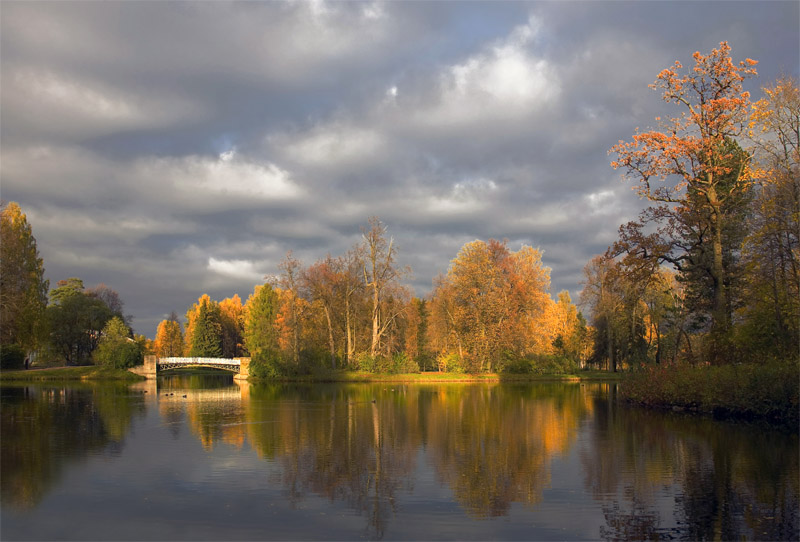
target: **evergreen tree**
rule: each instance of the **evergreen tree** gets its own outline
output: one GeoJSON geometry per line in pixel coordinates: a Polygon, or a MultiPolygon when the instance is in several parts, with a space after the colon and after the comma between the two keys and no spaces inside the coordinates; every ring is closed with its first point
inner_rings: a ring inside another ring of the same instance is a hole
{"type": "Polygon", "coordinates": [[[191,340],[190,357],[220,357],[222,353],[222,328],[220,310],[218,304],[203,298],[199,306],[191,340]]]}
{"type": "Polygon", "coordinates": [[[267,352],[275,352],[279,351],[278,338],[274,325],[278,310],[278,295],[269,284],[256,285],[253,293],[248,299],[245,306],[245,325],[244,338],[245,346],[252,357],[267,352]]]}

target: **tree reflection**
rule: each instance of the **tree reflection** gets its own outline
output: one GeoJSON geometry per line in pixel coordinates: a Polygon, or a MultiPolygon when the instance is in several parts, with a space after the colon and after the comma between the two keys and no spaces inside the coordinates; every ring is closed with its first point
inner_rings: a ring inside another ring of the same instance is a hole
{"type": "Polygon", "coordinates": [[[599,533],[606,540],[676,538],[696,540],[707,539],[798,539],[798,479],[797,435],[787,435],[775,430],[728,424],[692,417],[617,407],[615,402],[598,397],[591,433],[592,445],[581,453],[586,485],[596,499],[602,502],[607,525],[599,533]],[[673,518],[665,518],[660,515],[659,496],[667,486],[677,497],[668,506],[674,510],[673,518]]]}
{"type": "Polygon", "coordinates": [[[452,488],[456,498],[470,514],[480,517],[505,515],[513,501],[531,505],[540,501],[543,489],[550,485],[550,463],[554,455],[565,453],[577,435],[578,424],[588,409],[578,386],[554,385],[546,388],[493,386],[441,387],[428,421],[430,450],[438,475],[452,488]],[[538,396],[545,388],[547,393],[538,396]]]}
{"type": "Polygon", "coordinates": [[[110,449],[118,451],[130,427],[132,417],[145,411],[140,396],[133,396],[125,393],[123,388],[114,385],[92,386],[50,386],[0,387],[0,432],[2,439],[0,450],[0,497],[4,506],[25,509],[34,507],[57,482],[68,465],[81,460],[93,451],[110,449]]]}
{"type": "Polygon", "coordinates": [[[291,501],[297,503],[309,492],[343,502],[366,516],[368,537],[381,538],[392,513],[397,492],[409,487],[414,470],[416,453],[420,445],[419,418],[416,392],[383,390],[377,387],[356,386],[352,387],[281,388],[276,386],[259,386],[251,389],[247,415],[250,440],[261,455],[277,461],[281,467],[281,480],[288,492],[291,501]]]}
{"type": "Polygon", "coordinates": [[[291,499],[298,502],[308,492],[345,502],[368,517],[369,536],[382,537],[399,491],[412,489],[418,450],[425,446],[440,480],[450,485],[456,498],[469,513],[478,517],[505,515],[512,502],[537,503],[550,479],[549,463],[555,454],[565,453],[576,436],[580,420],[590,408],[578,386],[555,386],[544,388],[493,386],[359,386],[344,387],[284,388],[277,386],[252,386],[246,414],[249,439],[260,454],[281,464],[281,479],[291,499]]]}

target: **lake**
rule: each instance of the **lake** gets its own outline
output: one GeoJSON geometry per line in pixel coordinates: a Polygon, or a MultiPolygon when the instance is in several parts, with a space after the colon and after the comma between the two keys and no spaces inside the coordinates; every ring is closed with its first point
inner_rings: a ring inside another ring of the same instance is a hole
{"type": "Polygon", "coordinates": [[[616,401],[616,384],[572,383],[492,384],[354,384],[276,385],[237,383],[229,376],[183,374],[135,384],[69,383],[1,387],[0,534],[2,540],[489,540],[570,540],[711,539],[796,540],[800,538],[798,432],[627,407],[616,401]]]}

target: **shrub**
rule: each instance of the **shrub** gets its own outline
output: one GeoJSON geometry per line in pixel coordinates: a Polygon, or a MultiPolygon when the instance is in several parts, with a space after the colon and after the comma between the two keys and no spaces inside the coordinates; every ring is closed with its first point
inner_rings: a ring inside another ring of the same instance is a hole
{"type": "Polygon", "coordinates": [[[5,345],[0,346],[0,370],[16,370],[24,368],[25,353],[23,349],[17,345],[13,344],[5,345]]]}
{"type": "Polygon", "coordinates": [[[437,364],[441,372],[446,372],[459,374],[463,374],[465,371],[463,360],[455,353],[442,353],[437,358],[437,364]]]}
{"type": "Polygon", "coordinates": [[[531,374],[533,371],[533,367],[530,359],[522,357],[508,359],[505,363],[502,370],[503,373],[512,374],[531,374]]]}
{"type": "Polygon", "coordinates": [[[534,374],[547,375],[559,375],[575,373],[579,370],[579,366],[577,362],[572,359],[561,355],[544,354],[542,355],[531,356],[525,357],[531,368],[530,372],[534,374]]]}
{"type": "Polygon", "coordinates": [[[271,350],[262,350],[252,356],[249,368],[249,375],[258,379],[275,379],[287,376],[287,370],[280,357],[279,353],[271,350]]]}
{"type": "Polygon", "coordinates": [[[392,358],[392,363],[393,367],[391,372],[401,374],[418,373],[420,372],[420,368],[417,362],[404,353],[397,353],[392,358]]]}
{"type": "Polygon", "coordinates": [[[358,353],[356,356],[355,362],[357,370],[370,373],[377,372],[378,366],[378,358],[370,355],[364,352],[365,353],[358,353]]]}
{"type": "Polygon", "coordinates": [[[106,325],[103,330],[103,335],[96,350],[93,354],[93,358],[96,363],[119,369],[126,369],[143,363],[143,350],[141,344],[128,337],[129,329],[119,317],[113,317],[106,325]]]}

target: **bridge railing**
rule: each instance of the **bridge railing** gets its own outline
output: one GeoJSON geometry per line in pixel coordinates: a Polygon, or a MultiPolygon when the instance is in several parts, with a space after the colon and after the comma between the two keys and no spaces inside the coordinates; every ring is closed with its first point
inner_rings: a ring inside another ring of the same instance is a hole
{"type": "Polygon", "coordinates": [[[241,362],[237,359],[217,358],[193,357],[167,357],[158,359],[158,364],[191,364],[206,365],[210,364],[217,365],[222,365],[239,366],[241,362]]]}

